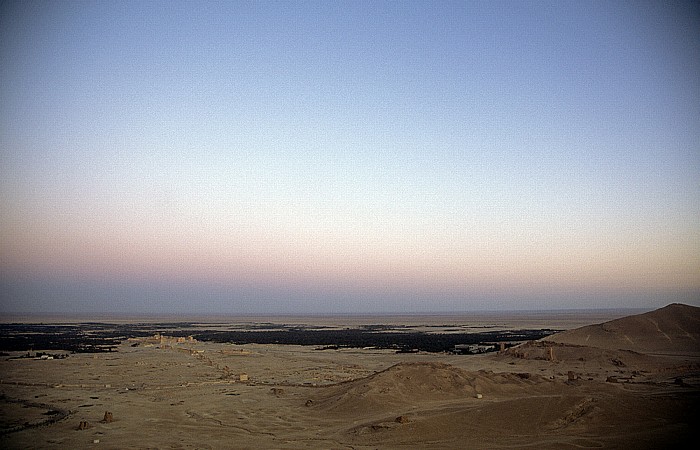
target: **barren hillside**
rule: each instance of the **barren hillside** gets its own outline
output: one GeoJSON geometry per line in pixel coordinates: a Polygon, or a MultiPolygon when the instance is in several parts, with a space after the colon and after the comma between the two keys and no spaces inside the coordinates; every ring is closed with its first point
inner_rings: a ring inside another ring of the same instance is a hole
{"type": "Polygon", "coordinates": [[[682,304],[671,304],[660,309],[646,313],[622,318],[603,323],[567,331],[545,338],[546,341],[575,345],[580,345],[612,350],[624,349],[647,354],[689,354],[700,353],[700,308],[682,304]]]}

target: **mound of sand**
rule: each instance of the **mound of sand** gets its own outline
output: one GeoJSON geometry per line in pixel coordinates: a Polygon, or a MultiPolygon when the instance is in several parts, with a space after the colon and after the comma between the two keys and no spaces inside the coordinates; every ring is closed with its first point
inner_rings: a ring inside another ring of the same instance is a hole
{"type": "Polygon", "coordinates": [[[520,359],[552,361],[558,363],[565,362],[569,363],[578,362],[596,363],[602,368],[625,367],[631,370],[648,370],[657,368],[659,364],[658,358],[628,350],[615,350],[540,340],[527,342],[507,350],[504,355],[520,359]]]}
{"type": "Polygon", "coordinates": [[[621,318],[600,324],[587,326],[563,332],[547,337],[545,341],[581,346],[586,346],[612,350],[629,350],[640,353],[651,354],[700,354],[700,308],[681,304],[672,304],[663,308],[647,313],[621,318]]]}
{"type": "Polygon", "coordinates": [[[478,405],[457,404],[451,407],[435,408],[428,413],[407,414],[408,419],[400,422],[387,418],[357,425],[348,429],[345,436],[356,446],[382,447],[389,443],[394,448],[529,448],[533,449],[592,448],[686,448],[691,428],[684,422],[683,416],[692,413],[687,404],[681,406],[666,399],[653,399],[614,389],[602,390],[591,395],[577,395],[576,388],[571,387],[572,393],[561,395],[537,395],[482,403],[478,405]]]}
{"type": "Polygon", "coordinates": [[[487,399],[499,398],[526,393],[531,394],[537,390],[535,386],[548,384],[552,382],[540,376],[528,374],[498,373],[483,370],[472,372],[446,364],[430,362],[399,363],[368,377],[326,387],[314,401],[313,406],[329,412],[338,411],[344,414],[371,411],[390,411],[395,408],[418,404],[427,405],[431,403],[455,400],[464,401],[482,401],[476,398],[480,394],[487,399]]]}
{"type": "Polygon", "coordinates": [[[633,440],[645,442],[640,448],[656,448],[670,442],[674,446],[687,437],[689,428],[686,424],[676,427],[680,437],[668,442],[668,424],[678,424],[689,413],[688,404],[640,395],[636,392],[629,392],[612,383],[563,383],[549,380],[537,375],[466,370],[440,363],[400,363],[366,378],[319,389],[322,393],[313,404],[310,412],[315,411],[326,417],[342,418],[347,427],[338,434],[341,441],[350,441],[354,446],[379,447],[389,446],[419,448],[423,447],[444,448],[624,448],[633,440]],[[484,394],[479,400],[476,393],[484,394]]]}
{"type": "MultiPolygon", "coordinates": [[[[400,363],[366,378],[320,389],[322,393],[312,405],[312,410],[326,417],[342,418],[347,427],[338,434],[339,440],[360,447],[457,448],[628,448],[633,441],[636,448],[676,447],[687,440],[690,430],[686,417],[693,415],[692,401],[680,402],[676,399],[642,395],[634,391],[628,391],[613,383],[563,383],[546,379],[538,375],[466,370],[440,363],[400,363]]],[[[561,349],[569,346],[553,344],[561,349]]]]}

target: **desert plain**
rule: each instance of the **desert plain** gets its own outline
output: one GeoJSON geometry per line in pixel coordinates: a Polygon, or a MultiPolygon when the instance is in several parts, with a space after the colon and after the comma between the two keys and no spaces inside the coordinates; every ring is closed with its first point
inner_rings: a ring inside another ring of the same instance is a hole
{"type": "MultiPolygon", "coordinates": [[[[237,344],[206,341],[183,335],[176,329],[156,329],[153,334],[120,340],[113,352],[83,353],[36,349],[5,351],[0,359],[0,448],[271,448],[363,449],[386,448],[572,448],[698,448],[700,385],[700,308],[674,303],[658,310],[624,317],[600,315],[535,315],[506,318],[461,316],[385,318],[385,323],[406,325],[425,332],[478,329],[486,325],[504,328],[549,328],[563,331],[482,354],[466,355],[449,352],[397,352],[393,349],[344,347],[278,344],[237,344]]],[[[323,327],[341,327],[377,322],[377,318],[314,318],[323,327]]],[[[287,323],[308,323],[308,319],[286,318],[287,323]]]]}

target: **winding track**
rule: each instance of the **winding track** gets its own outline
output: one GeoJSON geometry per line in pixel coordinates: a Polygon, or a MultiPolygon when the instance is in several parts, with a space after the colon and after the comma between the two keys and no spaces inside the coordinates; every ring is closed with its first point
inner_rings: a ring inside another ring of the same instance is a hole
{"type": "Polygon", "coordinates": [[[33,423],[27,423],[3,430],[0,430],[0,435],[4,435],[21,431],[27,429],[36,428],[53,424],[65,419],[70,416],[71,411],[58,408],[48,404],[38,403],[27,400],[19,399],[11,399],[3,396],[0,400],[9,403],[15,403],[23,405],[25,407],[31,407],[35,408],[46,409],[50,412],[54,412],[44,420],[33,423]]]}

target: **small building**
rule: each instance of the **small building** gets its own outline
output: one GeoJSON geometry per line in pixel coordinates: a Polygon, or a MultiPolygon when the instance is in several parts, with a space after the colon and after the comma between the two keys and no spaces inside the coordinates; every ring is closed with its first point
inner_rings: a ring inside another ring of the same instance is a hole
{"type": "Polygon", "coordinates": [[[454,347],[454,352],[464,354],[478,354],[487,352],[495,350],[493,345],[475,344],[456,344],[454,347]]]}

